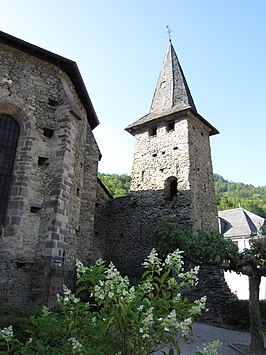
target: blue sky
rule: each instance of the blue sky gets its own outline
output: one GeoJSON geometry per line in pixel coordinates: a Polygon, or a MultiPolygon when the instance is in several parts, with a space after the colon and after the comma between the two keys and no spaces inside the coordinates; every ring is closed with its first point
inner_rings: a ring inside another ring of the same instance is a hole
{"type": "Polygon", "coordinates": [[[230,181],[248,183],[257,186],[266,184],[265,144],[266,124],[265,110],[266,94],[266,0],[260,0],[122,0],[80,0],[12,1],[0,0],[0,29],[10,34],[73,60],[77,63],[101,124],[94,131],[98,143],[103,156],[98,171],[108,173],[130,173],[135,139],[123,129],[144,115],[148,113],[153,94],[168,44],[166,25],[170,25],[173,44],[182,66],[199,113],[220,131],[219,135],[211,137],[212,154],[214,171],[230,181]]]}

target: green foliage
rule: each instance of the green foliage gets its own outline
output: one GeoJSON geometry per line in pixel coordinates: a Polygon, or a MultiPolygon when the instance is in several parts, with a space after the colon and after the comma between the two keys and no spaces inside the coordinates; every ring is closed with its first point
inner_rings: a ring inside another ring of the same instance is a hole
{"type": "Polygon", "coordinates": [[[39,306],[29,305],[17,305],[5,303],[0,303],[0,329],[10,324],[12,324],[15,331],[15,334],[18,339],[23,340],[28,335],[25,333],[25,329],[29,323],[29,318],[34,315],[38,315],[41,313],[41,309],[39,306]]]}
{"type": "Polygon", "coordinates": [[[185,255],[185,258],[187,258],[191,246],[192,240],[192,235],[181,225],[176,223],[170,222],[164,218],[160,218],[158,222],[157,226],[152,236],[152,244],[159,253],[160,257],[165,258],[168,253],[173,251],[177,249],[184,251],[185,255]]]}
{"type": "Polygon", "coordinates": [[[239,255],[238,248],[236,245],[229,240],[224,239],[223,235],[222,235],[216,230],[205,230],[200,230],[192,236],[191,245],[189,252],[189,258],[194,262],[205,264],[218,264],[222,265],[226,269],[232,269],[235,262],[239,255]]]}
{"type": "Polygon", "coordinates": [[[98,260],[95,265],[86,268],[81,262],[77,262],[77,295],[73,294],[68,288],[64,286],[64,296],[57,296],[61,311],[57,312],[44,307],[41,315],[31,317],[26,329],[28,335],[27,339],[19,340],[14,336],[12,326],[7,325],[0,330],[0,354],[18,354],[22,355],[41,354],[67,354],[102,355],[106,354],[137,355],[149,354],[160,349],[167,344],[171,344],[172,348],[168,354],[173,354],[173,348],[176,354],[180,354],[180,348],[177,342],[177,336],[186,337],[194,320],[205,307],[206,297],[191,303],[180,295],[180,289],[185,287],[190,288],[197,280],[198,267],[186,272],[182,272],[183,262],[181,252],[177,250],[167,256],[164,263],[158,256],[154,248],[143,264],[145,270],[141,282],[135,286],[131,286],[127,277],[122,277],[111,262],[107,268],[104,261],[98,260]],[[78,295],[86,290],[89,296],[86,303],[79,301],[78,295]],[[179,282],[173,277],[175,273],[179,282]]]}
{"type": "MultiPolygon", "coordinates": [[[[239,329],[245,330],[249,330],[250,326],[249,313],[249,302],[250,301],[246,300],[230,299],[230,310],[229,314],[230,314],[229,324],[239,329]]],[[[264,300],[259,302],[261,303],[260,304],[261,318],[264,331],[266,330],[266,301],[264,300]]]]}
{"type": "Polygon", "coordinates": [[[232,268],[238,255],[238,247],[230,241],[224,239],[222,235],[217,230],[200,230],[194,234],[187,232],[183,226],[173,222],[168,221],[162,218],[159,221],[152,238],[152,245],[158,250],[159,254],[163,256],[177,248],[184,251],[184,257],[186,261],[198,264],[222,264],[225,268],[230,269],[232,268]]]}
{"type": "Polygon", "coordinates": [[[131,177],[128,175],[124,174],[120,175],[116,174],[112,174],[98,173],[98,176],[100,180],[101,180],[113,197],[119,197],[126,196],[129,194],[130,190],[131,177]]]}
{"type": "Polygon", "coordinates": [[[237,183],[226,180],[220,175],[214,174],[215,187],[218,210],[224,210],[228,209],[237,208],[240,206],[262,217],[266,218],[266,186],[260,187],[255,187],[250,184],[237,183]]]}

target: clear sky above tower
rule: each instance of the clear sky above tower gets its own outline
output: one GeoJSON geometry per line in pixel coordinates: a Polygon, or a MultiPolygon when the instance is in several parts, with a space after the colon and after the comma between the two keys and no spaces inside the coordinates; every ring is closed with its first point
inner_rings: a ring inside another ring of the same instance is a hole
{"type": "Polygon", "coordinates": [[[202,116],[221,132],[211,138],[212,154],[214,171],[229,180],[257,185],[266,185],[265,143],[266,121],[264,106],[266,99],[266,45],[266,0],[225,0],[221,1],[205,0],[104,0],[100,1],[90,0],[67,0],[47,1],[20,0],[6,1],[0,0],[0,30],[73,60],[77,63],[101,124],[94,131],[98,143],[103,156],[98,170],[107,173],[130,173],[132,159],[134,138],[123,129],[149,112],[151,102],[168,44],[168,34],[165,26],[170,25],[172,42],[185,75],[198,112],[202,116]]]}

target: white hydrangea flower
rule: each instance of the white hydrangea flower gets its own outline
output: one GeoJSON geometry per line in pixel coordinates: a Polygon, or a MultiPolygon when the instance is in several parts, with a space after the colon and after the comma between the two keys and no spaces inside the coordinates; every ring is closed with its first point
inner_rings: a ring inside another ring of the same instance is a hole
{"type": "Polygon", "coordinates": [[[197,351],[202,355],[217,355],[218,353],[218,347],[222,345],[222,342],[218,341],[220,340],[215,340],[210,343],[206,344],[204,342],[203,347],[203,349],[201,349],[198,347],[197,346],[197,351]]]}
{"type": "Polygon", "coordinates": [[[176,312],[177,311],[173,310],[162,320],[161,324],[165,331],[170,331],[170,329],[175,329],[177,324],[176,312]]]}
{"type": "Polygon", "coordinates": [[[81,352],[82,348],[82,344],[74,337],[72,337],[68,339],[72,346],[73,353],[77,353],[81,352]]]}
{"type": "Polygon", "coordinates": [[[186,319],[182,322],[177,323],[177,329],[179,330],[180,334],[182,337],[187,336],[191,328],[192,324],[192,318],[190,317],[186,319]]]}
{"type": "Polygon", "coordinates": [[[195,299],[194,304],[191,308],[190,311],[191,315],[197,315],[201,314],[202,310],[205,309],[206,305],[207,296],[206,295],[202,297],[200,298],[202,299],[196,300],[195,299]]]}
{"type": "MultiPolygon", "coordinates": [[[[47,306],[43,306],[42,309],[42,313],[45,317],[46,316],[51,314],[51,312],[47,306]]],[[[59,296],[57,293],[57,298],[59,296]]]]}
{"type": "Polygon", "coordinates": [[[111,298],[115,295],[114,294],[113,292],[109,292],[108,295],[109,298],[111,298]]]}
{"type": "Polygon", "coordinates": [[[149,255],[142,264],[145,267],[143,268],[149,269],[153,271],[158,271],[159,273],[162,269],[162,261],[158,258],[158,254],[154,248],[153,248],[150,253],[149,255]]]}
{"type": "Polygon", "coordinates": [[[174,269],[177,273],[178,272],[182,269],[182,266],[184,263],[182,259],[182,255],[183,251],[181,251],[177,249],[177,250],[172,253],[168,254],[165,260],[165,265],[169,266],[169,267],[174,269]]]}
{"type": "Polygon", "coordinates": [[[144,318],[140,321],[141,325],[141,329],[144,331],[142,332],[149,335],[149,333],[152,328],[154,321],[153,313],[154,307],[150,307],[144,314],[144,318]]]}
{"type": "Polygon", "coordinates": [[[64,296],[62,297],[59,295],[57,295],[57,300],[63,302],[64,305],[70,304],[71,303],[75,303],[76,305],[79,301],[80,303],[80,299],[75,297],[75,296],[69,288],[65,285],[63,285],[63,290],[64,296]]]}
{"type": "Polygon", "coordinates": [[[78,277],[82,276],[88,269],[88,267],[84,266],[84,265],[80,260],[76,259],[76,269],[78,277]]]}
{"type": "Polygon", "coordinates": [[[187,286],[194,286],[197,284],[198,278],[199,266],[195,266],[195,267],[188,271],[183,273],[179,273],[178,276],[178,277],[181,281],[180,284],[181,288],[183,286],[189,287],[187,286]]]}
{"type": "Polygon", "coordinates": [[[13,336],[14,336],[13,331],[12,325],[11,325],[7,327],[5,327],[2,329],[0,329],[0,337],[1,337],[6,341],[10,341],[13,336]]]}

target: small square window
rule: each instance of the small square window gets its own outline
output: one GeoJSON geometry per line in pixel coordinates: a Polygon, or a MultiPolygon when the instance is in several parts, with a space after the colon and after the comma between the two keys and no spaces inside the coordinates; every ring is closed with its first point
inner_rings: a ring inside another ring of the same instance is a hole
{"type": "Polygon", "coordinates": [[[175,129],[175,122],[173,121],[171,121],[167,123],[167,132],[172,131],[175,129]]]}
{"type": "Polygon", "coordinates": [[[157,126],[153,126],[155,127],[150,128],[149,132],[149,136],[153,136],[157,135],[157,126]]]}

